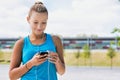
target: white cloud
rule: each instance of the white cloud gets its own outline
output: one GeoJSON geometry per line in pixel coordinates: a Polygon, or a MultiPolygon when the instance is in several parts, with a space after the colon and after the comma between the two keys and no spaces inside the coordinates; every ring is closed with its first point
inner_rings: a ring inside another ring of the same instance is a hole
{"type": "MultiPolygon", "coordinates": [[[[117,0],[65,0],[65,4],[62,0],[61,1],[51,0],[53,1],[46,0],[42,0],[48,8],[49,14],[48,26],[47,27],[46,32],[50,33],[59,34],[65,36],[73,36],[79,34],[89,34],[87,35],[93,34],[97,34],[100,36],[106,36],[111,35],[110,33],[114,27],[120,26],[120,15],[119,17],[120,11],[120,2],[117,2],[117,0]]],[[[3,35],[6,36],[8,35],[12,37],[13,36],[24,36],[28,34],[30,30],[29,27],[29,26],[26,20],[26,17],[28,13],[28,11],[30,7],[34,2],[36,0],[27,0],[29,1],[21,0],[5,0],[0,3],[0,12],[1,10],[0,17],[0,33],[2,33],[2,35],[0,35],[1,36],[3,37],[3,35]]]]}
{"type": "Polygon", "coordinates": [[[101,36],[105,36],[103,35],[108,34],[110,35],[110,33],[115,26],[119,26],[119,23],[120,19],[119,15],[115,15],[119,13],[116,11],[119,11],[120,7],[115,0],[98,0],[100,1],[92,0],[73,0],[72,3],[72,8],[71,8],[67,10],[63,9],[55,10],[50,16],[50,20],[53,24],[50,23],[49,25],[50,25],[52,29],[56,29],[56,31],[59,27],[59,31],[65,34],[74,34],[72,35],[81,33],[92,34],[97,34],[101,36]],[[59,24],[63,24],[64,25],[59,25],[59,24]],[[64,32],[64,31],[68,31],[69,32],[64,32]],[[58,27],[57,29],[54,27],[58,27]],[[56,22],[56,24],[53,23],[56,22]],[[69,30],[66,30],[67,29],[69,30]]]}

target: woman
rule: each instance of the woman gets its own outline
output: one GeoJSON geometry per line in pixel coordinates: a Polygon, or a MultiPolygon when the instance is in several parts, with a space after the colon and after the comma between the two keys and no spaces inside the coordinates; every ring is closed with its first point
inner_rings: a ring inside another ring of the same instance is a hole
{"type": "Polygon", "coordinates": [[[61,75],[64,74],[65,70],[65,65],[63,55],[63,47],[60,38],[57,36],[51,36],[50,34],[44,33],[45,28],[46,28],[48,16],[48,12],[46,8],[43,4],[42,2],[36,2],[31,8],[28,15],[27,20],[30,25],[31,30],[31,34],[27,36],[24,38],[22,38],[17,41],[16,42],[14,46],[12,55],[11,59],[10,66],[9,74],[10,80],[16,80],[20,78],[22,79],[20,80],[57,80],[57,76],[56,72],[61,75]],[[41,55],[37,53],[43,52],[41,51],[48,53],[45,51],[49,51],[48,54],[41,55]],[[21,64],[22,61],[22,66],[21,64]]]}

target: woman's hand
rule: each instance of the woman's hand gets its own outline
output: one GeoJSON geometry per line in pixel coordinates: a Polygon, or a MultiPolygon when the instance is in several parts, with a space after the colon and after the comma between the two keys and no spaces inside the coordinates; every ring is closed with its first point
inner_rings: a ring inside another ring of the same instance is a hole
{"type": "Polygon", "coordinates": [[[33,66],[36,66],[41,64],[46,61],[47,57],[46,56],[48,55],[44,54],[46,55],[35,54],[37,55],[34,55],[32,59],[30,61],[33,66]]]}
{"type": "Polygon", "coordinates": [[[65,71],[65,67],[63,62],[62,64],[62,62],[58,54],[59,53],[50,52],[50,54],[48,56],[48,60],[53,63],[55,64],[57,71],[61,76],[65,71]]]}
{"type": "Polygon", "coordinates": [[[50,52],[50,54],[48,56],[49,61],[55,64],[58,64],[60,61],[58,54],[53,52],[50,52]]]}

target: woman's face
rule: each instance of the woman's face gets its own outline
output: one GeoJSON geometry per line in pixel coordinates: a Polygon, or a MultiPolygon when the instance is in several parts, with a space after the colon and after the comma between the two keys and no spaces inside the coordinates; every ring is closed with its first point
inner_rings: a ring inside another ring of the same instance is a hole
{"type": "Polygon", "coordinates": [[[33,11],[30,17],[27,17],[28,23],[29,23],[32,30],[32,34],[39,35],[41,35],[44,31],[46,27],[47,23],[48,15],[47,13],[40,13],[33,11]]]}

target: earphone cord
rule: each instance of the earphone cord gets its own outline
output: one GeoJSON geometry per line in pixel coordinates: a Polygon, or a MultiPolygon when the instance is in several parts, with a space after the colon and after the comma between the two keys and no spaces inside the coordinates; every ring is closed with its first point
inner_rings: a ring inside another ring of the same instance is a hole
{"type": "MultiPolygon", "coordinates": [[[[50,80],[50,72],[49,74],[50,70],[50,67],[49,56],[48,57],[48,80],[50,80]]],[[[47,51],[49,55],[49,53],[51,52],[47,51]]]]}
{"type": "Polygon", "coordinates": [[[50,64],[49,59],[48,61],[48,80],[50,80],[50,74],[49,76],[50,68],[49,70],[50,64]]]}

